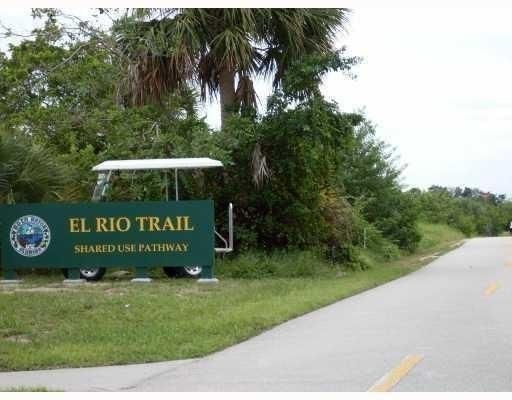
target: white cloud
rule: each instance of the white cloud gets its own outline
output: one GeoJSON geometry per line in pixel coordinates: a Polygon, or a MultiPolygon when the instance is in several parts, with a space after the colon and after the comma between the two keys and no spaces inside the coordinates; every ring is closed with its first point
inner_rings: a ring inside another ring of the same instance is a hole
{"type": "Polygon", "coordinates": [[[512,54],[509,49],[512,37],[512,27],[509,22],[510,10],[496,9],[356,9],[352,18],[350,35],[340,42],[348,45],[352,53],[366,58],[364,64],[357,68],[359,78],[349,83],[331,75],[325,82],[323,91],[349,111],[366,107],[368,117],[377,123],[379,137],[398,147],[402,162],[409,164],[404,174],[405,182],[412,186],[427,187],[432,184],[477,186],[483,189],[512,194],[512,184],[506,163],[512,151],[512,81],[509,77],[512,66],[512,54]]]}

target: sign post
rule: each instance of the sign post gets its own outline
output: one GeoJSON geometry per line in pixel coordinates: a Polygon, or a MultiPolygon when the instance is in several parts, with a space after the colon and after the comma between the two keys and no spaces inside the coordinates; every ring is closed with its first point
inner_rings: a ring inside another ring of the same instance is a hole
{"type": "Polygon", "coordinates": [[[213,279],[214,249],[214,217],[213,202],[209,200],[194,201],[158,202],[124,202],[68,204],[64,203],[7,205],[1,207],[0,225],[1,260],[4,280],[16,280],[16,269],[33,268],[68,268],[70,278],[78,276],[78,268],[95,268],[132,267],[136,268],[136,279],[148,279],[148,267],[165,266],[179,267],[197,265],[203,268],[202,279],[213,279]]]}

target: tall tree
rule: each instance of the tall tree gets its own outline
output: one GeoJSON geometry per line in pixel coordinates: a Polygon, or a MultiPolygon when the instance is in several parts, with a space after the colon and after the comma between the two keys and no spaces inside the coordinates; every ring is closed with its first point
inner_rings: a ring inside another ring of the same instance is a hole
{"type": "Polygon", "coordinates": [[[194,83],[199,84],[202,100],[219,95],[220,99],[222,126],[230,114],[243,108],[256,106],[256,94],[252,83],[256,75],[273,76],[273,88],[279,87],[288,68],[307,54],[315,53],[326,54],[334,50],[334,38],[338,30],[345,28],[349,10],[344,8],[328,9],[174,9],[144,9],[133,12],[117,22],[114,29],[118,42],[127,60],[127,87],[131,102],[137,105],[158,101],[167,93],[194,83]]]}

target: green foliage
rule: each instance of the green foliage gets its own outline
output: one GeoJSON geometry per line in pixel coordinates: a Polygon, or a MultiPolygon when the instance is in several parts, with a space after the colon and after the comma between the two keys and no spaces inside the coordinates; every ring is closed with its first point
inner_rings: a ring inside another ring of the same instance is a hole
{"type": "MultiPolygon", "coordinates": [[[[181,198],[213,198],[216,204],[219,230],[225,232],[227,202],[235,203],[236,248],[240,250],[301,250],[318,249],[335,263],[345,263],[355,269],[364,269],[369,264],[358,248],[363,246],[388,258],[394,258],[400,249],[414,250],[420,238],[416,224],[418,205],[410,195],[402,192],[399,183],[400,169],[396,167],[392,149],[376,138],[374,128],[362,114],[341,112],[336,104],[325,100],[318,89],[323,77],[329,70],[349,73],[358,60],[332,50],[329,39],[339,11],[298,9],[287,19],[281,10],[263,10],[276,24],[256,28],[271,30],[291,23],[303,42],[297,42],[284,31],[278,30],[257,37],[264,42],[275,36],[277,41],[268,44],[269,58],[261,59],[262,69],[253,73],[275,73],[275,91],[268,101],[267,114],[261,115],[250,112],[230,118],[221,131],[212,131],[196,113],[199,94],[185,85],[179,85],[170,93],[160,93],[155,104],[133,107],[116,84],[127,77],[120,59],[96,37],[65,40],[52,11],[43,11],[49,18],[44,28],[36,32],[36,37],[12,47],[10,57],[0,56],[0,114],[11,142],[29,154],[36,153],[49,178],[38,177],[38,184],[12,186],[14,181],[3,172],[0,181],[4,193],[15,193],[15,201],[88,200],[96,178],[89,168],[106,159],[122,159],[209,156],[225,162],[226,170],[185,172],[180,175],[181,198]],[[314,25],[310,17],[319,12],[319,30],[308,36],[303,34],[314,25]],[[289,55],[278,52],[284,39],[293,41],[289,55]],[[324,42],[312,43],[316,34],[323,36],[324,42]],[[44,164],[43,155],[52,163],[44,164]],[[299,19],[304,26],[295,26],[299,19]]],[[[176,19],[156,18],[161,22],[135,23],[133,37],[124,37],[120,45],[135,51],[146,49],[152,54],[162,49],[162,57],[181,57],[175,39],[167,34],[177,29],[191,40],[199,40],[187,26],[204,22],[193,20],[199,15],[224,19],[222,24],[244,17],[250,26],[254,11],[230,10],[189,11],[176,12],[176,19]],[[151,47],[137,40],[152,35],[151,47]]],[[[114,200],[159,200],[165,198],[165,183],[172,185],[174,178],[158,173],[119,173],[109,197],[114,200]]],[[[240,45],[221,48],[229,39],[224,34],[210,54],[232,54],[240,45]]],[[[281,274],[273,269],[274,263],[263,260],[266,267],[253,274],[281,274]]],[[[6,169],[16,152],[8,150],[2,158],[2,168],[6,169]]],[[[37,176],[36,166],[28,165],[25,174],[37,176]]],[[[127,27],[132,21],[126,20],[115,28],[127,27]]],[[[304,266],[300,276],[308,276],[309,270],[304,266]]],[[[221,34],[223,29],[218,31],[201,34],[221,34]]],[[[220,58],[215,65],[224,65],[220,58]]]]}
{"type": "Polygon", "coordinates": [[[360,236],[359,247],[363,247],[363,243],[368,250],[375,254],[379,254],[383,260],[391,260],[397,258],[401,254],[398,245],[392,242],[384,236],[380,230],[372,224],[365,221],[363,229],[360,232],[360,236]]]}
{"type": "MultiPolygon", "coordinates": [[[[282,92],[277,92],[269,101],[269,113],[257,122],[242,118],[232,119],[222,132],[233,153],[233,166],[228,169],[227,179],[219,197],[236,199],[238,236],[241,241],[252,240],[249,246],[267,249],[279,247],[296,247],[303,248],[323,246],[330,250],[333,246],[345,261],[353,260],[351,246],[362,244],[363,231],[369,224],[381,239],[378,245],[392,256],[395,246],[412,251],[420,239],[416,224],[416,207],[410,197],[402,192],[398,182],[400,171],[394,165],[391,152],[385,144],[375,138],[374,129],[361,115],[341,113],[335,104],[327,102],[319,96],[308,97],[303,101],[298,100],[292,108],[289,98],[282,92]],[[256,152],[266,173],[260,176],[252,171],[256,152]]],[[[302,84],[309,82],[312,91],[319,81],[313,79],[301,79],[302,84]]]]}
{"type": "Polygon", "coordinates": [[[91,144],[98,151],[104,144],[106,110],[112,109],[113,104],[114,83],[116,79],[116,69],[108,60],[108,54],[92,42],[74,44],[68,48],[57,46],[38,37],[32,41],[25,41],[11,49],[11,56],[0,61],[0,99],[0,112],[4,125],[8,128],[14,128],[32,136],[35,142],[53,145],[60,152],[69,152],[72,147],[81,148],[91,144]]]}
{"type": "Polygon", "coordinates": [[[64,197],[70,197],[74,188],[65,165],[59,162],[56,155],[39,145],[30,143],[23,134],[13,135],[0,131],[0,203],[9,204],[19,203],[40,202],[52,200],[58,200],[64,197]]]}
{"type": "Polygon", "coordinates": [[[336,270],[339,270],[339,265],[335,266],[324,260],[319,255],[312,251],[307,251],[275,252],[268,254],[261,252],[248,251],[233,259],[227,259],[218,263],[216,269],[218,276],[229,278],[259,279],[273,277],[288,278],[311,277],[317,277],[326,276],[336,270]]]}
{"type": "Polygon", "coordinates": [[[422,233],[422,238],[418,245],[418,250],[421,252],[433,251],[440,249],[448,243],[455,243],[463,239],[464,236],[462,232],[448,225],[419,222],[419,228],[422,233]]]}
{"type": "Polygon", "coordinates": [[[244,99],[255,99],[252,79],[258,75],[273,76],[274,88],[279,87],[290,66],[310,53],[325,54],[333,50],[334,37],[337,31],[345,27],[349,11],[343,8],[321,9],[307,8],[285,9],[267,9],[263,8],[245,9],[212,9],[142,9],[134,12],[115,22],[114,31],[120,50],[126,56],[127,86],[133,104],[143,104],[158,101],[171,91],[185,87],[193,81],[200,83],[202,100],[221,92],[221,101],[230,98],[223,106],[255,106],[254,101],[247,104],[244,99]],[[235,93],[235,75],[239,83],[235,93]]]}
{"type": "Polygon", "coordinates": [[[417,218],[417,211],[412,200],[406,195],[396,190],[394,196],[388,196],[381,204],[382,207],[381,214],[375,222],[375,226],[382,232],[384,236],[388,238],[399,247],[407,250],[411,252],[415,250],[417,245],[421,238],[416,224],[417,218]]]}
{"type": "Polygon", "coordinates": [[[404,194],[399,184],[401,169],[397,167],[392,149],[382,141],[376,138],[374,125],[364,119],[357,129],[346,151],[343,155],[343,181],[345,189],[359,206],[360,212],[367,220],[371,224],[395,245],[403,249],[413,251],[421,238],[416,225],[417,213],[415,205],[408,195],[404,194]]]}
{"type": "Polygon", "coordinates": [[[306,106],[271,114],[258,123],[233,118],[223,132],[232,144],[233,167],[228,168],[226,178],[222,189],[224,198],[235,198],[238,207],[237,224],[251,227],[257,234],[257,244],[264,248],[293,246],[304,247],[318,245],[329,236],[327,223],[321,212],[321,192],[333,187],[338,179],[336,153],[342,148],[335,145],[342,140],[343,133],[349,134],[351,127],[350,122],[342,115],[334,116],[332,125],[326,120],[329,116],[325,110],[325,104],[319,102],[310,107],[306,106]],[[265,182],[259,184],[251,170],[255,148],[260,148],[270,173],[265,182]]]}
{"type": "Polygon", "coordinates": [[[1,388],[0,389],[1,392],[55,392],[58,390],[52,390],[47,388],[43,386],[11,386],[13,387],[1,388]]]}
{"type": "MultiPolygon", "coordinates": [[[[10,57],[0,57],[0,114],[7,131],[17,133],[15,139],[21,146],[44,149],[47,158],[53,158],[54,162],[67,165],[66,171],[58,175],[62,185],[65,180],[73,182],[66,195],[60,193],[57,198],[65,200],[89,200],[96,177],[90,170],[92,166],[106,159],[118,159],[209,156],[228,162],[230,156],[218,144],[218,138],[211,133],[205,122],[196,116],[196,94],[192,91],[184,91],[168,96],[161,105],[136,108],[124,106],[115,95],[120,72],[109,53],[96,41],[77,42],[69,46],[56,45],[41,31],[34,40],[27,40],[12,48],[10,57]]],[[[129,180],[120,181],[111,199],[162,199],[163,175],[153,174],[136,180],[133,186],[129,180]]],[[[201,185],[202,179],[185,174],[181,179],[183,194],[192,196],[202,191],[201,185]]],[[[40,187],[34,184],[34,191],[40,187]]]]}
{"type": "Polygon", "coordinates": [[[350,75],[353,67],[362,61],[360,57],[348,57],[344,55],[345,47],[341,50],[324,53],[313,52],[305,55],[298,60],[291,64],[286,75],[282,78],[282,90],[284,95],[292,101],[297,100],[302,101],[315,96],[321,98],[320,87],[322,77],[329,71],[344,72],[350,75]]]}
{"type": "Polygon", "coordinates": [[[427,222],[447,224],[461,231],[467,236],[481,235],[490,236],[498,235],[507,228],[512,216],[512,205],[509,201],[505,201],[505,196],[482,191],[478,189],[462,188],[449,188],[437,186],[432,186],[426,191],[415,189],[410,190],[410,195],[419,211],[420,218],[427,222]]]}

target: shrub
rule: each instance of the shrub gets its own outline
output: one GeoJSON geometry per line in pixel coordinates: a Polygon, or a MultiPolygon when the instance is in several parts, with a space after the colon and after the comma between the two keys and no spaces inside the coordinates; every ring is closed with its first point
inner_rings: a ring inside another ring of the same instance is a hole
{"type": "Polygon", "coordinates": [[[280,251],[269,253],[250,251],[233,258],[221,260],[217,261],[216,271],[217,275],[222,277],[251,279],[274,278],[289,278],[310,277],[327,276],[337,270],[340,266],[327,262],[321,255],[314,251],[296,251],[280,251]]]}

